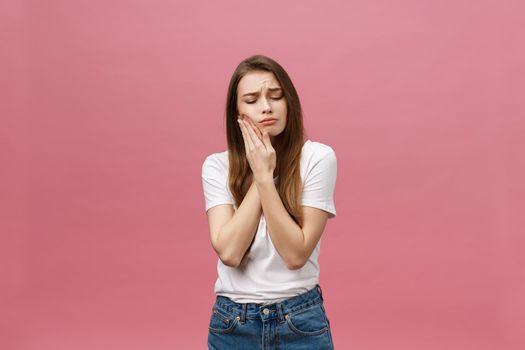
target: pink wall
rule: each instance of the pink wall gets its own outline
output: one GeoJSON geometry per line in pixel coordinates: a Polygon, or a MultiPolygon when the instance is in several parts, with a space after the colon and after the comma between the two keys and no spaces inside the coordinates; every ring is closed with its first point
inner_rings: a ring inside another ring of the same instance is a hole
{"type": "Polygon", "coordinates": [[[205,349],[217,260],[209,241],[200,174],[205,155],[226,149],[223,114],[228,79],[239,61],[257,52],[275,58],[289,72],[301,96],[309,138],[332,145],[338,155],[337,218],[329,222],[322,244],[320,280],[337,350],[523,349],[525,320],[525,238],[524,83],[523,6],[521,1],[367,1],[282,2],[210,1],[7,1],[0,4],[0,231],[0,348],[8,350],[167,349],[205,349]]]}

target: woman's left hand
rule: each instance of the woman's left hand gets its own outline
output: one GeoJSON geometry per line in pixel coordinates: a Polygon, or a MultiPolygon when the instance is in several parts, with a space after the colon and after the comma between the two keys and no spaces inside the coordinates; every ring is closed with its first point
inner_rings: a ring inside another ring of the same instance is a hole
{"type": "Polygon", "coordinates": [[[273,175],[276,165],[276,153],[271,143],[269,135],[267,131],[260,131],[253,121],[248,116],[244,115],[244,118],[238,120],[242,133],[245,144],[246,154],[249,164],[252,170],[255,182],[272,181],[273,183],[273,175]],[[257,135],[261,134],[262,138],[257,135]]]}

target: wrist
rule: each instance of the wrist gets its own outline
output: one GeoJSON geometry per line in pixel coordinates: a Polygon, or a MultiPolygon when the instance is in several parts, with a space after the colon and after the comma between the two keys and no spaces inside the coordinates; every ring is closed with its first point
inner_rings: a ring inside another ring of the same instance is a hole
{"type": "Polygon", "coordinates": [[[254,176],[254,182],[256,186],[259,186],[271,184],[274,185],[275,183],[273,177],[270,175],[266,175],[268,176],[263,176],[256,178],[254,176]]]}

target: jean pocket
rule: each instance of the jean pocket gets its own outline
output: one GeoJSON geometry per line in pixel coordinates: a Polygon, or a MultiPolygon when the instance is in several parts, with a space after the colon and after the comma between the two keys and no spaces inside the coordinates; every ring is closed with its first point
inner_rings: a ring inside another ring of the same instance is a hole
{"type": "Polygon", "coordinates": [[[212,309],[212,314],[210,319],[209,328],[210,332],[221,333],[228,333],[233,331],[236,327],[238,323],[240,318],[232,315],[226,312],[225,311],[214,306],[212,309]]]}
{"type": "Polygon", "coordinates": [[[319,335],[329,330],[329,326],[322,305],[319,303],[307,308],[298,310],[290,313],[285,316],[288,327],[294,332],[301,335],[319,335]]]}

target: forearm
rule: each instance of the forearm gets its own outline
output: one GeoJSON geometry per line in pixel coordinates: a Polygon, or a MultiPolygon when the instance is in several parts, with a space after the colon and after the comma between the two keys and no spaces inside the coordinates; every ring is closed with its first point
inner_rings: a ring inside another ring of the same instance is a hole
{"type": "Polygon", "coordinates": [[[265,218],[269,234],[276,249],[287,265],[289,269],[295,269],[302,266],[303,257],[302,255],[304,244],[304,234],[301,228],[292,218],[284,206],[278,192],[272,179],[256,182],[262,208],[265,218]]]}
{"type": "Polygon", "coordinates": [[[258,227],[262,210],[259,195],[255,183],[252,183],[243,200],[232,217],[221,229],[218,235],[217,245],[222,257],[227,261],[233,262],[234,266],[238,265],[242,259],[251,243],[254,237],[258,227]]]}

